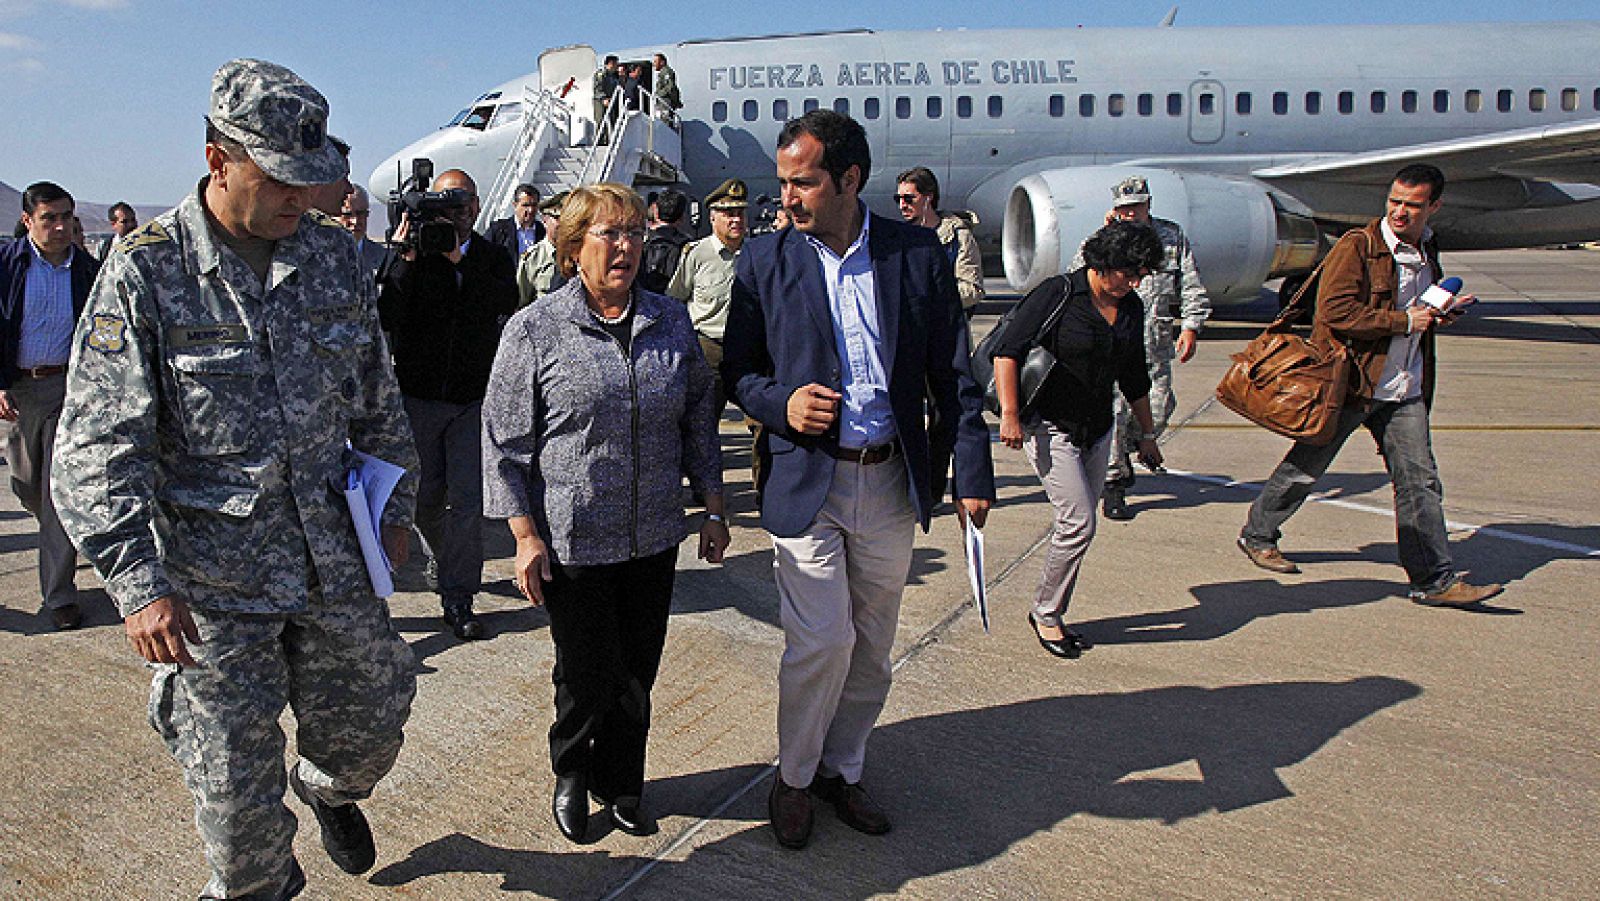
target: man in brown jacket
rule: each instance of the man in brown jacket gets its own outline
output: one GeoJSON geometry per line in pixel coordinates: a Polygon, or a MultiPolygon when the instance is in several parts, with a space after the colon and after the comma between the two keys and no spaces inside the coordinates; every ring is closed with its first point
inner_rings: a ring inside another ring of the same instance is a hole
{"type": "Polygon", "coordinates": [[[1416,163],[1399,171],[1390,187],[1384,216],[1343,236],[1331,251],[1321,273],[1312,341],[1318,343],[1344,342],[1351,351],[1355,372],[1334,440],[1323,447],[1297,442],[1269,479],[1250,510],[1237,543],[1258,567],[1281,573],[1300,572],[1277,548],[1281,525],[1301,506],[1346,439],[1363,424],[1376,439],[1394,487],[1398,556],[1409,577],[1411,599],[1420,603],[1457,606],[1476,604],[1501,592],[1501,585],[1471,585],[1456,571],[1448,546],[1441,485],[1431,447],[1428,415],[1435,377],[1434,329],[1452,321],[1421,300],[1422,293],[1443,276],[1427,221],[1439,208],[1445,177],[1436,167],[1416,163]]]}

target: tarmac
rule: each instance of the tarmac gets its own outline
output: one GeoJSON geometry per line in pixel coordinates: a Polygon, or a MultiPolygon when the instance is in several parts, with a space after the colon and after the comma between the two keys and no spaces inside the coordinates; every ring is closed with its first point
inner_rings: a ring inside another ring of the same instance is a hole
{"type": "MultiPolygon", "coordinates": [[[[1458,564],[1508,590],[1478,611],[1412,605],[1395,554],[1389,486],[1370,438],[1356,434],[1281,543],[1305,573],[1282,577],[1252,567],[1232,544],[1249,502],[1288,444],[1216,405],[1211,393],[1229,358],[1275,312],[1270,300],[1218,311],[1193,361],[1176,367],[1179,410],[1164,441],[1168,474],[1140,474],[1131,523],[1101,522],[1068,618],[1097,645],[1076,662],[1047,656],[1017,617],[1029,604],[1052,511],[1021,453],[994,445],[1000,501],[986,530],[991,632],[973,609],[958,529],[948,512],[919,538],[896,643],[897,681],[870,745],[865,783],[895,819],[889,836],[860,836],[822,808],[808,849],[781,850],[764,820],[775,747],[776,669],[782,648],[768,542],[752,509],[746,432],[732,418],[722,426],[735,538],[726,564],[710,567],[684,545],[662,672],[655,693],[645,808],[660,818],[660,834],[640,839],[592,826],[592,844],[571,846],[552,825],[546,732],[552,715],[548,618],[519,600],[509,582],[511,541],[495,525],[480,606],[493,639],[464,645],[446,631],[415,563],[402,572],[392,614],[419,659],[419,690],[398,767],[364,806],[378,840],[378,865],[363,877],[348,877],[329,863],[307,810],[291,797],[310,898],[785,898],[1496,898],[1600,896],[1600,703],[1596,648],[1600,530],[1593,465],[1600,447],[1600,253],[1536,250],[1446,255],[1446,267],[1485,301],[1442,339],[1433,435],[1458,564]]],[[[144,720],[149,679],[91,571],[79,571],[89,620],[81,631],[56,634],[39,614],[33,522],[7,491],[0,498],[0,897],[194,898],[206,875],[180,773],[144,720]]],[[[989,302],[973,326],[981,335],[1006,305],[989,302]]]]}

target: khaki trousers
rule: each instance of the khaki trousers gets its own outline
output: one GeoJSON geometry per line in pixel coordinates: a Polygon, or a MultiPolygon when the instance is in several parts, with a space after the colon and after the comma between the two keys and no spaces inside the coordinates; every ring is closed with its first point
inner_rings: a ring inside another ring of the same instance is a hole
{"type": "Polygon", "coordinates": [[[912,558],[914,522],[904,458],[899,455],[872,466],[836,461],[830,491],[822,508],[804,535],[774,539],[776,580],[786,644],[780,667],[778,724],[781,778],[790,786],[806,787],[817,774],[839,775],[852,784],[861,778],[867,740],[886,699],[891,680],[891,655],[902,594],[912,558]]]}

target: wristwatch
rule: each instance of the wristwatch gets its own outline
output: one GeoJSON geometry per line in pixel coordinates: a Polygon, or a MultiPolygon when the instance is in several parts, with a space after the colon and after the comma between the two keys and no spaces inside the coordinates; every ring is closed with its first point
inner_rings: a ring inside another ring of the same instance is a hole
{"type": "Polygon", "coordinates": [[[718,523],[726,523],[726,519],[722,514],[708,513],[706,516],[706,521],[718,523]]]}
{"type": "Polygon", "coordinates": [[[1141,434],[1140,440],[1141,442],[1146,441],[1156,441],[1158,437],[1157,434],[1151,432],[1147,432],[1141,434]]]}

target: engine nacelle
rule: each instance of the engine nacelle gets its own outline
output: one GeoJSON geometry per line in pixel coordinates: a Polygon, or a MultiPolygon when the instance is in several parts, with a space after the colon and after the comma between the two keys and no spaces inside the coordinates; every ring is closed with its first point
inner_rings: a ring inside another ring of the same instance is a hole
{"type": "Polygon", "coordinates": [[[1002,245],[1005,273],[1013,288],[1026,292],[1048,277],[1067,271],[1082,241],[1103,225],[1111,203],[1111,187],[1132,174],[1145,177],[1150,187],[1153,215],[1179,222],[1191,242],[1200,278],[1214,301],[1254,299],[1267,279],[1311,270],[1321,252],[1320,233],[1306,206],[1249,178],[1150,167],[1096,166],[1046,170],[1022,178],[1010,191],[1004,215],[1002,245]]]}

